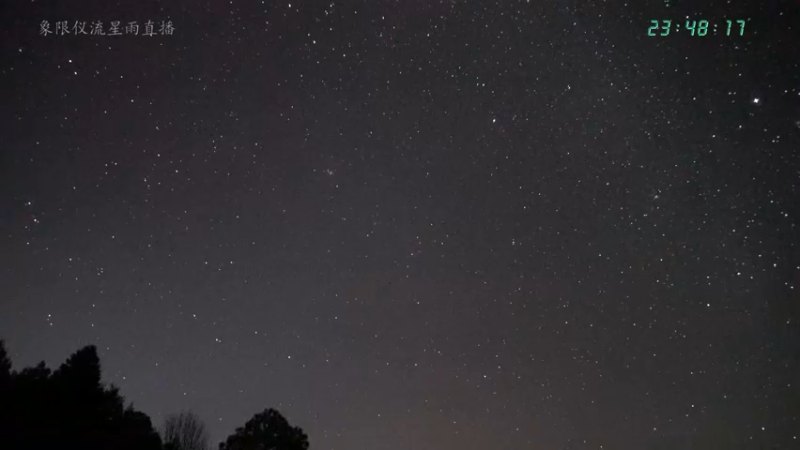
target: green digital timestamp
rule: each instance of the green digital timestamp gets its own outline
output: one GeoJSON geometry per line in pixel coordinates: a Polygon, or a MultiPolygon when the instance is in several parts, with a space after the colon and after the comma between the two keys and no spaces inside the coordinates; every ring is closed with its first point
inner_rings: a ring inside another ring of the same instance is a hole
{"type": "MultiPolygon", "coordinates": [[[[746,20],[737,19],[737,20],[727,19],[723,21],[716,22],[705,20],[686,20],[682,28],[692,36],[706,36],[710,34],[716,35],[724,33],[727,36],[743,36],[745,31],[746,20]]],[[[668,36],[672,30],[679,33],[682,29],[678,21],[673,27],[673,20],[665,19],[660,20],[652,19],[650,22],[651,25],[648,29],[648,36],[668,36]]]]}

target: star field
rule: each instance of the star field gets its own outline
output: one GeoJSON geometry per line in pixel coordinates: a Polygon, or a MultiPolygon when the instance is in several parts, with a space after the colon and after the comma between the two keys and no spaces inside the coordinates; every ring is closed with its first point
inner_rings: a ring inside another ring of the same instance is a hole
{"type": "Polygon", "coordinates": [[[312,449],[701,449],[788,449],[800,447],[800,191],[800,75],[796,5],[609,1],[341,1],[65,2],[12,0],[3,10],[0,194],[0,332],[18,369],[43,359],[52,366],[84,344],[96,344],[103,358],[104,378],[159,425],[165,415],[189,407],[206,421],[216,444],[255,412],[273,406],[308,433],[312,449]],[[744,36],[647,36],[650,18],[748,18],[744,36]],[[98,22],[155,22],[156,35],[40,35],[41,21],[98,22]],[[161,21],[172,21],[174,34],[157,34],[161,21]]]}

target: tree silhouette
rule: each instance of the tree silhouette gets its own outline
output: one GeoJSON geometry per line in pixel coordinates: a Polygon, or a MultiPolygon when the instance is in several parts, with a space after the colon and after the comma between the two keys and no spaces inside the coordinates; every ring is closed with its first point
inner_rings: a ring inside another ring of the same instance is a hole
{"type": "Polygon", "coordinates": [[[4,341],[0,339],[0,390],[8,386],[10,382],[11,374],[11,361],[8,356],[4,341]]]}
{"type": "MultiPolygon", "coordinates": [[[[11,361],[7,353],[4,340],[0,340],[0,438],[8,435],[10,431],[8,428],[10,425],[10,412],[6,406],[10,403],[12,367],[11,361]]],[[[2,441],[0,441],[0,446],[2,445],[2,441]]]]}
{"type": "Polygon", "coordinates": [[[189,411],[168,416],[165,421],[161,434],[162,440],[166,446],[168,445],[171,450],[207,450],[209,439],[207,430],[205,425],[197,415],[189,411]]]}
{"type": "Polygon", "coordinates": [[[149,417],[129,406],[125,409],[125,401],[115,386],[108,387],[102,386],[100,361],[95,346],[86,346],[75,353],[52,374],[43,362],[32,368],[26,368],[18,373],[12,372],[10,362],[4,345],[0,342],[0,382],[6,377],[7,383],[0,399],[0,448],[7,450],[62,448],[72,448],[84,450],[161,450],[160,438],[153,428],[149,417]]]}
{"type": "MultiPolygon", "coordinates": [[[[161,437],[153,428],[150,418],[127,404],[116,386],[103,384],[100,359],[94,346],[86,346],[73,354],[53,372],[43,363],[14,372],[4,341],[0,339],[0,450],[35,450],[58,449],[102,450],[208,450],[208,431],[198,416],[190,412],[184,412],[167,418],[163,431],[163,447],[161,437]]],[[[218,446],[220,450],[309,450],[308,438],[301,428],[293,426],[275,409],[266,409],[254,416],[218,446]]]]}
{"type": "Polygon", "coordinates": [[[309,446],[308,438],[301,428],[291,426],[285,418],[277,411],[273,409],[267,409],[255,415],[245,423],[244,427],[239,427],[233,435],[229,436],[225,442],[219,444],[219,450],[307,450],[309,446]]]}
{"type": "Polygon", "coordinates": [[[88,391],[97,389],[101,383],[101,373],[100,362],[95,345],[89,345],[77,351],[67,359],[53,375],[57,379],[71,383],[73,388],[80,389],[88,391]]]}
{"type": "Polygon", "coordinates": [[[111,440],[114,444],[112,448],[122,450],[130,450],[159,449],[162,447],[160,437],[157,432],[153,427],[150,419],[147,415],[134,409],[132,405],[129,405],[121,416],[113,424],[111,428],[112,433],[111,440]]]}
{"type": "Polygon", "coordinates": [[[47,401],[51,396],[52,390],[49,383],[50,371],[42,361],[37,366],[25,368],[20,373],[12,373],[8,396],[2,407],[3,411],[2,418],[4,422],[2,426],[4,437],[8,442],[8,447],[3,444],[4,448],[25,448],[27,443],[32,448],[41,447],[48,444],[53,440],[52,433],[37,433],[37,429],[48,429],[51,421],[51,411],[46,408],[47,401]]]}

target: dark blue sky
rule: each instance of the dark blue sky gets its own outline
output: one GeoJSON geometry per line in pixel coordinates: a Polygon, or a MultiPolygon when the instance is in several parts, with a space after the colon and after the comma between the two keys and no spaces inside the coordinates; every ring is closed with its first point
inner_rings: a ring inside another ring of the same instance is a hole
{"type": "Polygon", "coordinates": [[[731,5],[725,2],[550,2],[378,1],[34,2],[13,0],[2,7],[0,187],[0,332],[18,368],[44,360],[53,367],[85,343],[98,345],[106,379],[159,424],[165,414],[191,407],[207,422],[217,442],[256,412],[274,406],[309,434],[312,449],[672,449],[789,449],[799,445],[800,245],[800,127],[797,4],[731,5]],[[39,35],[44,20],[102,22],[139,22],[140,35],[39,35]],[[647,36],[651,20],[674,20],[669,36],[647,36]],[[748,19],[743,36],[724,36],[725,19],[748,19]],[[710,25],[707,36],[689,35],[685,17],[710,25]],[[155,23],[156,37],[140,36],[148,19],[155,23]],[[172,21],[174,34],[159,35],[161,21],[172,21]]]}

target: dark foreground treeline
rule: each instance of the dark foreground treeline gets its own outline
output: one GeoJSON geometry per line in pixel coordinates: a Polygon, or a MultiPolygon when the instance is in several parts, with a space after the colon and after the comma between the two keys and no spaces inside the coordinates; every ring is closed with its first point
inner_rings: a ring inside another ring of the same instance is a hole
{"type": "MultiPolygon", "coordinates": [[[[158,432],[147,415],[126,404],[124,398],[114,386],[105,386],[101,381],[100,361],[94,346],[87,346],[73,354],[54,372],[43,363],[14,372],[4,344],[0,339],[0,449],[7,450],[71,449],[90,450],[207,450],[209,446],[207,432],[202,422],[193,413],[182,413],[169,417],[158,432]]],[[[307,436],[300,428],[291,426],[280,413],[271,408],[256,415],[218,446],[220,450],[305,450],[309,447],[307,436]]]]}

